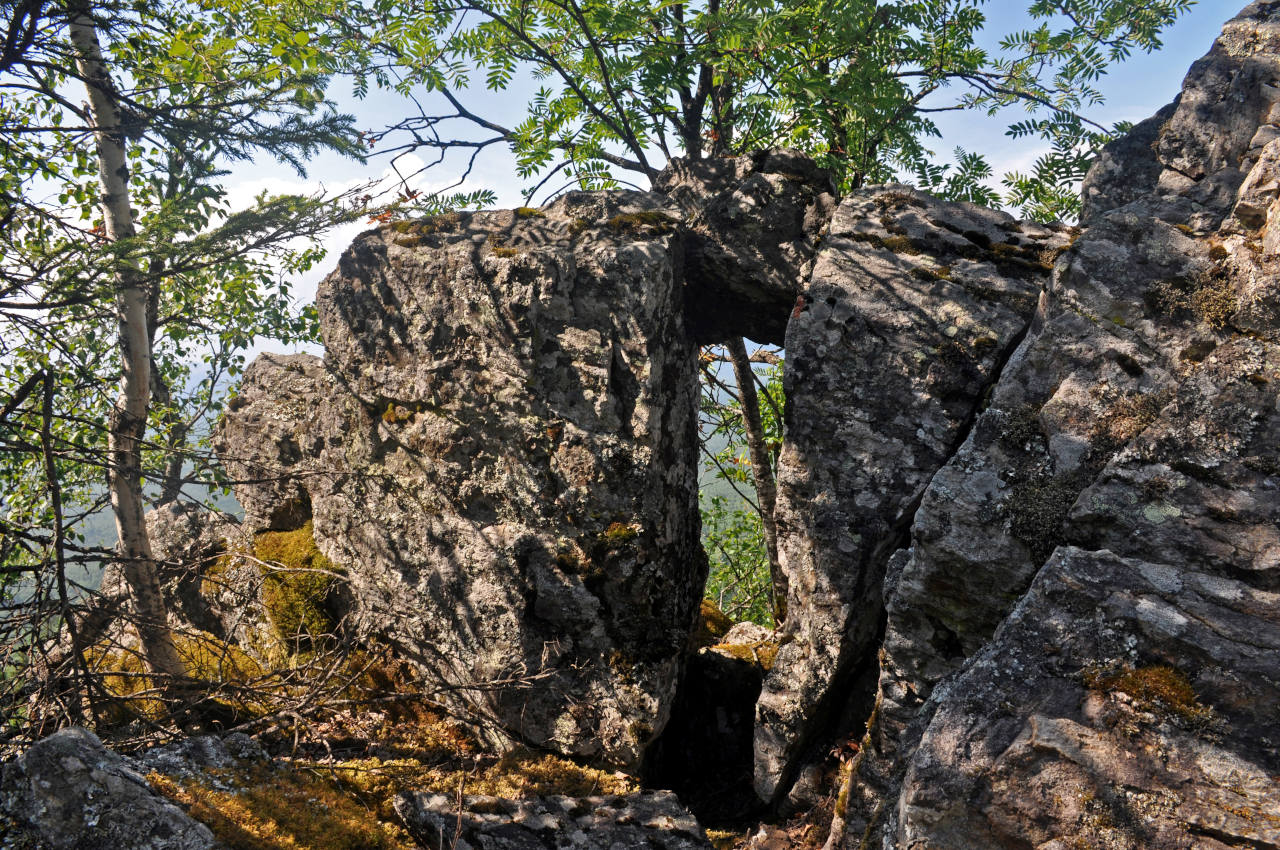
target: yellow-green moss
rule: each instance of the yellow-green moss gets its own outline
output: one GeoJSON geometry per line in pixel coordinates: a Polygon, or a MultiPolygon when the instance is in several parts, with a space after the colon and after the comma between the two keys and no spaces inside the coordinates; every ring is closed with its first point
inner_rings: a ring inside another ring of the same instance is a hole
{"type": "Polygon", "coordinates": [[[382,422],[393,425],[410,420],[413,416],[413,412],[406,407],[398,405],[390,401],[381,416],[382,422]]]}
{"type": "Polygon", "coordinates": [[[421,235],[453,230],[463,219],[463,214],[455,212],[450,212],[415,220],[403,220],[392,223],[390,227],[394,232],[404,235],[421,235]]]}
{"type": "Polygon", "coordinates": [[[541,210],[537,208],[523,206],[515,208],[514,212],[517,218],[522,219],[541,218],[545,218],[545,213],[541,210]]]}
{"type": "Polygon", "coordinates": [[[680,220],[662,211],[654,210],[646,210],[633,213],[626,213],[615,216],[608,220],[607,226],[617,234],[644,235],[659,235],[674,232],[679,224],[680,220]]]}
{"type": "Polygon", "coordinates": [[[635,539],[639,535],[639,530],[636,526],[613,521],[600,536],[602,542],[612,548],[617,548],[635,539]]]}
{"type": "Polygon", "coordinates": [[[914,245],[909,237],[904,235],[895,235],[880,239],[879,246],[898,254],[907,254],[914,255],[920,253],[919,249],[914,245]]]}
{"type": "Polygon", "coordinates": [[[378,818],[378,812],[322,774],[297,771],[273,771],[264,766],[256,766],[235,779],[238,787],[231,790],[214,787],[210,781],[194,779],[176,780],[156,774],[147,777],[154,790],[183,807],[192,817],[208,826],[218,840],[233,850],[409,850],[418,846],[396,823],[378,818]]]}
{"type": "Polygon", "coordinates": [[[750,832],[737,832],[726,830],[707,829],[706,834],[707,838],[715,850],[732,850],[748,838],[750,832]]]}
{"type": "Polygon", "coordinates": [[[517,256],[520,252],[517,248],[507,245],[505,237],[500,236],[497,234],[491,234],[488,238],[487,243],[490,247],[494,255],[506,258],[517,256]]]}
{"type": "Polygon", "coordinates": [[[475,741],[456,724],[425,709],[409,720],[387,720],[377,735],[380,757],[317,763],[297,761],[279,767],[257,763],[211,772],[207,779],[176,780],[156,775],[147,777],[155,788],[211,828],[217,838],[234,850],[265,848],[269,850],[344,850],[418,847],[402,830],[391,803],[403,790],[489,796],[510,799],[553,795],[580,796],[628,794],[639,788],[632,777],[580,765],[561,757],[519,748],[498,759],[483,755],[475,741]]]}
{"type": "Polygon", "coordinates": [[[1214,329],[1221,329],[1226,327],[1239,307],[1235,293],[1225,283],[1221,285],[1200,287],[1191,297],[1191,308],[1197,317],[1214,329]]]}
{"type": "Polygon", "coordinates": [[[715,644],[732,628],[733,622],[718,606],[715,601],[708,599],[702,599],[699,614],[694,636],[696,646],[703,647],[715,644]]]}
{"type": "Polygon", "coordinates": [[[769,639],[759,641],[740,644],[719,643],[713,646],[713,650],[729,655],[740,660],[758,665],[763,672],[768,673],[774,665],[780,645],[776,640],[769,639]]]}
{"type": "Polygon", "coordinates": [[[312,523],[308,521],[301,529],[284,532],[263,532],[254,539],[254,554],[259,560],[281,565],[284,569],[262,568],[263,578],[262,600],[276,635],[285,643],[312,639],[333,633],[335,622],[330,610],[331,598],[340,571],[317,549],[313,535],[312,523]]]}
{"type": "Polygon", "coordinates": [[[925,202],[913,195],[897,190],[888,190],[876,196],[874,203],[883,210],[898,209],[907,206],[921,208],[925,207],[925,202]]]}
{"type": "Polygon", "coordinates": [[[1225,328],[1238,308],[1238,301],[1229,281],[1217,273],[1200,276],[1193,280],[1179,279],[1158,282],[1150,287],[1143,297],[1153,310],[1169,316],[1188,315],[1218,330],[1225,328]]]}
{"type": "Polygon", "coordinates": [[[1138,708],[1164,716],[1194,723],[1203,723],[1212,718],[1212,709],[1200,704],[1193,686],[1183,673],[1167,665],[1152,665],[1135,668],[1126,665],[1118,669],[1090,668],[1083,671],[1085,685],[1092,690],[1107,693],[1119,692],[1128,695],[1138,708]]]}
{"type": "Polygon", "coordinates": [[[411,248],[420,246],[427,241],[428,236],[453,230],[465,219],[461,213],[451,212],[415,220],[403,220],[394,222],[388,225],[389,229],[398,236],[393,237],[392,242],[398,246],[411,248]]]}
{"type": "Polygon", "coordinates": [[[577,217],[568,225],[568,230],[571,237],[575,237],[591,226],[590,220],[582,217],[577,217]]]}
{"type": "MultiPolygon", "coordinates": [[[[86,659],[89,669],[100,676],[101,685],[108,693],[125,699],[111,707],[108,719],[113,722],[124,722],[133,717],[159,718],[165,716],[166,710],[163,702],[150,696],[128,697],[152,692],[153,684],[140,651],[115,647],[99,646],[86,651],[86,659]]],[[[174,645],[189,677],[196,682],[218,685],[242,685],[261,677],[265,672],[260,663],[242,649],[202,630],[173,633],[174,645]]],[[[218,706],[238,714],[255,714],[261,705],[238,702],[234,705],[223,698],[212,701],[218,706]]]]}

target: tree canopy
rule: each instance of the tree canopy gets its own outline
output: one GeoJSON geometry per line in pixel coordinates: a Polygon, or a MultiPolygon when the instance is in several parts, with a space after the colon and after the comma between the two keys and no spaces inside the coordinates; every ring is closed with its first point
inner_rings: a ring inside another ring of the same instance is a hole
{"type": "Polygon", "coordinates": [[[310,238],[353,214],[346,198],[263,197],[250,209],[232,210],[221,183],[227,163],[269,155],[299,170],[321,148],[361,156],[354,123],[325,101],[321,57],[300,34],[255,6],[158,1],[23,0],[3,3],[4,48],[0,55],[0,347],[0,530],[0,565],[6,578],[28,576],[18,587],[24,614],[3,620],[10,652],[18,640],[27,658],[44,653],[59,635],[44,625],[51,612],[75,634],[67,566],[115,556],[129,584],[148,668],[180,677],[185,672],[173,653],[142,513],[146,505],[173,501],[190,478],[208,481],[213,472],[200,445],[252,340],[268,335],[289,343],[315,339],[314,317],[292,304],[286,276],[309,267],[320,255],[310,238]],[[114,554],[84,545],[81,524],[110,500],[120,543],[114,554]]]}
{"type": "Polygon", "coordinates": [[[1024,116],[1007,127],[1010,135],[1040,140],[1051,148],[1029,173],[1004,175],[1005,201],[1043,218],[1075,216],[1075,186],[1098,148],[1124,126],[1104,126],[1086,114],[1104,100],[1096,85],[1111,65],[1135,52],[1157,50],[1161,34],[1194,0],[1035,0],[1025,10],[1031,26],[1003,34],[992,50],[985,4],[979,0],[704,0],[453,0],[407,5],[382,0],[349,11],[350,37],[377,78],[407,94],[437,93],[447,108],[422,110],[387,129],[407,132],[410,145],[469,154],[499,143],[513,148],[531,197],[563,185],[594,187],[653,177],[666,158],[715,156],[775,146],[792,146],[811,153],[833,170],[844,189],[908,174],[924,188],[988,204],[1001,199],[986,183],[993,170],[980,151],[958,151],[955,165],[941,165],[928,147],[938,113],[965,109],[994,114],[1007,107],[1021,107],[1024,116]],[[502,91],[526,73],[540,81],[519,122],[507,126],[466,106],[466,90],[477,85],[502,91]]]}

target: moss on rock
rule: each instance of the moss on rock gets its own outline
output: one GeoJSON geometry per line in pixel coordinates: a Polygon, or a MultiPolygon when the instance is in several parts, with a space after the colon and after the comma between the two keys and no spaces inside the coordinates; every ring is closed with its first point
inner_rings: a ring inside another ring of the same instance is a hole
{"type": "Polygon", "coordinates": [[[263,576],[262,601],[276,635],[285,643],[310,642],[322,636],[332,634],[337,625],[333,611],[334,593],[341,572],[318,550],[314,540],[312,522],[308,521],[303,527],[293,531],[262,532],[254,540],[254,555],[265,564],[261,567],[263,576]]]}

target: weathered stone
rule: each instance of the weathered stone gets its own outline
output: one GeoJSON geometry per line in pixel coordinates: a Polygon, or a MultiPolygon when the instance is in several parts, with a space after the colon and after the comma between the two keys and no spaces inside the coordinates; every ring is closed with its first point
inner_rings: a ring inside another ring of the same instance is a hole
{"type": "Polygon", "coordinates": [[[324,401],[338,392],[337,380],[326,372],[320,358],[305,354],[288,355],[262,354],[247,368],[237,395],[231,399],[215,434],[214,447],[245,513],[244,524],[246,532],[299,529],[311,515],[310,482],[323,447],[323,433],[319,420],[324,401]]]}
{"type": "Polygon", "coordinates": [[[104,848],[172,850],[208,850],[218,846],[208,828],[150,789],[137,764],[106,749],[92,733],[80,728],[69,728],[43,739],[14,760],[0,767],[0,812],[34,835],[40,843],[55,850],[100,850],[104,848]]]}
{"type": "Polygon", "coordinates": [[[1178,563],[1155,563],[1065,547],[1055,553],[989,646],[971,660],[960,677],[935,693],[938,710],[913,757],[900,795],[897,832],[885,846],[951,849],[979,847],[1110,847],[1158,850],[1280,845],[1280,788],[1274,779],[1280,763],[1274,707],[1280,696],[1274,672],[1280,645],[1280,595],[1178,563]]]}
{"type": "Polygon", "coordinates": [[[182,778],[202,775],[210,771],[226,770],[236,766],[239,761],[247,760],[256,761],[265,759],[266,755],[260,744],[243,733],[232,733],[225,738],[209,735],[186,738],[147,750],[138,757],[138,761],[148,770],[167,776],[182,778]]]}
{"type": "Polygon", "coordinates": [[[888,612],[875,714],[845,794],[831,845],[900,847],[1023,846],[1067,848],[1063,835],[1103,847],[1269,846],[1275,825],[1258,818],[1251,828],[1215,809],[1227,784],[1206,759],[1240,766],[1244,810],[1274,808],[1274,800],[1251,789],[1249,777],[1275,771],[1275,723],[1256,708],[1275,702],[1271,645],[1279,638],[1273,595],[1277,586],[1277,365],[1274,258],[1264,248],[1275,194],[1274,163],[1254,131],[1271,121],[1266,91],[1248,90],[1276,59],[1253,51],[1272,42],[1280,14],[1259,3],[1231,22],[1211,55],[1194,67],[1172,117],[1160,127],[1155,150],[1165,168],[1146,193],[1105,189],[1118,172],[1105,158],[1089,183],[1100,187],[1089,228],[1059,261],[1041,316],[1003,372],[967,441],[931,481],[916,514],[908,549],[893,555],[886,585],[888,612]],[[1124,663],[1137,670],[1175,669],[1230,727],[1226,733],[1196,728],[1099,720],[1098,700],[1115,700],[1124,663]],[[1238,108],[1254,129],[1224,117],[1218,139],[1212,121],[1238,108]],[[1120,823],[1118,811],[1151,825],[1120,823]],[[1086,695],[1086,678],[1103,694],[1086,695]]]}
{"type": "Polygon", "coordinates": [[[689,233],[686,238],[687,315],[692,332],[703,344],[744,336],[757,341],[782,344],[789,314],[803,287],[825,229],[835,209],[835,191],[830,175],[805,154],[786,149],[762,151],[734,158],[671,160],[654,182],[654,190],[670,197],[688,216],[689,233]]]}
{"type": "Polygon", "coordinates": [[[320,288],[318,303],[327,352],[325,365],[261,362],[223,429],[219,445],[278,441],[287,447],[249,450],[269,456],[259,468],[302,472],[282,491],[249,492],[254,514],[266,518],[273,498],[309,505],[320,550],[346,571],[355,607],[350,624],[356,635],[379,637],[422,671],[425,685],[519,740],[635,768],[667,717],[705,577],[696,510],[696,347],[683,322],[681,214],[654,194],[573,192],[545,210],[459,214],[393,225],[360,236],[320,288]]]}
{"type": "Polygon", "coordinates": [[[839,710],[844,693],[832,692],[872,650],[881,618],[880,588],[888,555],[901,545],[924,487],[962,439],[987,388],[1031,319],[1053,252],[1065,245],[1065,233],[970,205],[942,202],[906,186],[871,189],[847,198],[837,211],[808,289],[796,306],[787,334],[785,441],[779,463],[777,516],[781,562],[790,584],[782,645],[759,702],[756,736],[756,788],[767,801],[784,793],[815,733],[839,710]]]}
{"type": "Polygon", "coordinates": [[[1164,167],[1153,148],[1161,129],[1172,116],[1177,106],[1176,102],[1167,105],[1153,116],[1135,125],[1132,130],[1108,143],[1099,154],[1082,182],[1080,224],[1086,227],[1101,215],[1150,194],[1154,190],[1164,167]]]}
{"type": "Polygon", "coordinates": [[[575,798],[559,796],[524,800],[511,800],[479,796],[465,796],[460,803],[456,796],[424,793],[402,793],[394,800],[395,810],[421,846],[446,850],[565,850],[569,848],[645,848],[649,850],[701,850],[712,847],[699,824],[670,792],[643,792],[623,796],[575,798]]]}

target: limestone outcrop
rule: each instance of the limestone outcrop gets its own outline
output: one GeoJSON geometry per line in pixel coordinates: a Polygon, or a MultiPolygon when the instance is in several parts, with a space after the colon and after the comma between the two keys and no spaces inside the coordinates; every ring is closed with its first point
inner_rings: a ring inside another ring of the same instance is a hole
{"type": "MultiPolygon", "coordinates": [[[[352,638],[376,640],[416,667],[423,688],[484,724],[492,742],[520,742],[658,777],[713,763],[750,812],[758,803],[745,786],[749,761],[758,797],[777,807],[817,754],[855,751],[839,791],[831,848],[1278,847],[1280,548],[1280,10],[1264,2],[1247,7],[1187,77],[1181,98],[1104,151],[1085,183],[1082,229],[1040,225],[893,185],[859,190],[837,206],[823,173],[791,151],[718,162],[672,162],[652,192],[570,193],[545,209],[458,214],[388,224],[359,237],[318,293],[326,356],[262,357],[252,366],[215,439],[254,534],[314,532],[314,543],[343,577],[341,629],[352,638]],[[695,645],[692,634],[706,575],[696,504],[697,345],[737,334],[778,341],[785,330],[787,404],[776,521],[789,594],[782,631],[749,639],[769,657],[695,645]],[[654,747],[675,709],[672,736],[654,747]]],[[[664,847],[704,846],[705,837],[664,799],[468,801],[402,794],[396,809],[422,842],[546,847],[623,825],[617,841],[664,847]]],[[[182,614],[231,639],[244,640],[202,583],[182,614]]],[[[153,521],[193,537],[165,547],[178,561],[217,548],[178,511],[153,521]]]]}
{"type": "Polygon", "coordinates": [[[1277,365],[1280,361],[1271,212],[1276,206],[1274,105],[1280,98],[1280,16],[1270,4],[1254,4],[1229,23],[1209,55],[1192,67],[1179,102],[1110,148],[1086,183],[1086,230],[1059,260],[1038,321],[1006,366],[966,441],[929,483],[905,547],[893,556],[885,584],[887,619],[875,712],[850,776],[831,845],[854,847],[1272,847],[1277,839],[1275,776],[1278,769],[1275,648],[1280,642],[1276,572],[1280,564],[1277,365]],[[1134,163],[1135,185],[1112,189],[1127,162],[1134,163]]]}
{"type": "Polygon", "coordinates": [[[252,523],[261,529],[312,518],[317,545],[346,574],[353,606],[346,623],[356,636],[377,638],[420,669],[426,683],[513,739],[635,768],[666,720],[705,576],[696,509],[696,348],[684,325],[681,213],[653,194],[571,194],[547,209],[452,215],[390,225],[359,236],[317,295],[326,358],[263,358],[255,363],[219,434],[219,449],[243,460],[227,462],[252,523]]]}
{"type": "Polygon", "coordinates": [[[840,203],[807,289],[793,310],[786,337],[786,432],[778,472],[777,520],[780,558],[790,583],[783,643],[758,703],[756,730],[756,788],[763,799],[775,801],[784,794],[818,732],[845,709],[864,715],[869,706],[847,706],[849,681],[873,654],[882,618],[881,588],[888,556],[902,545],[924,488],[964,438],[984,395],[1028,326],[1055,255],[1065,246],[1068,233],[967,204],[942,202],[907,186],[885,186],[859,192],[840,203]]]}

